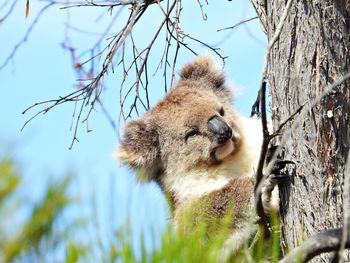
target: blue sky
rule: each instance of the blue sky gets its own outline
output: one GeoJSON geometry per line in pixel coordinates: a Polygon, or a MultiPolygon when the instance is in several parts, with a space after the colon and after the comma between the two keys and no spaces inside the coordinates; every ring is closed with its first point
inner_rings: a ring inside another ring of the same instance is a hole
{"type": "MultiPolygon", "coordinates": [[[[61,47],[68,10],[62,10],[57,6],[53,6],[44,13],[27,40],[19,49],[8,65],[0,71],[1,92],[0,101],[0,147],[11,154],[19,163],[24,179],[22,190],[30,198],[34,200],[40,196],[45,182],[73,170],[78,176],[72,188],[81,197],[82,203],[96,199],[96,212],[82,204],[76,213],[86,214],[87,218],[96,213],[101,226],[101,236],[107,233],[109,228],[121,225],[129,214],[135,233],[150,223],[161,229],[170,221],[165,202],[158,188],[154,184],[144,186],[136,184],[134,175],[111,158],[112,153],[119,142],[114,129],[99,107],[90,119],[90,127],[94,131],[87,134],[84,125],[80,127],[78,135],[80,142],[75,144],[72,150],[68,150],[74,133],[69,130],[74,104],[66,104],[52,110],[45,115],[37,117],[21,132],[21,127],[31,115],[21,115],[22,111],[34,103],[64,95],[74,91],[76,77],[71,66],[70,54],[61,47]]],[[[240,21],[255,16],[249,1],[209,1],[209,5],[204,7],[209,19],[203,22],[197,1],[185,1],[183,15],[180,26],[187,32],[210,44],[220,43],[221,53],[228,57],[225,68],[229,82],[239,90],[234,106],[245,115],[249,115],[250,108],[256,96],[261,76],[262,63],[266,40],[256,19],[236,29],[217,33],[217,29],[233,25],[240,21]]],[[[46,3],[32,0],[28,19],[24,15],[25,3],[19,1],[10,17],[0,24],[0,65],[4,62],[16,43],[20,41],[31,23],[39,11],[46,3]]],[[[72,25],[82,30],[92,32],[102,32],[112,17],[102,9],[81,7],[69,10],[72,25]]],[[[108,75],[103,101],[110,115],[117,121],[119,107],[118,102],[120,78],[117,73],[108,75]]],[[[160,16],[159,7],[151,7],[148,13],[134,31],[140,42],[147,40],[160,16]]],[[[96,40],[96,35],[71,31],[71,37],[75,46],[81,51],[86,49],[96,40]]],[[[153,85],[151,103],[163,96],[161,74],[151,79],[153,85]]],[[[193,58],[193,54],[182,52],[179,58],[179,65],[193,58]]],[[[5,8],[0,10],[0,19],[7,12],[5,8]]],[[[205,52],[206,48],[198,46],[199,52],[205,52]]],[[[117,20],[115,30],[123,24],[117,20]]],[[[155,49],[153,57],[160,56],[155,49]]],[[[153,67],[159,63],[154,59],[153,67]]],[[[36,113],[35,109],[29,113],[36,113]]]]}

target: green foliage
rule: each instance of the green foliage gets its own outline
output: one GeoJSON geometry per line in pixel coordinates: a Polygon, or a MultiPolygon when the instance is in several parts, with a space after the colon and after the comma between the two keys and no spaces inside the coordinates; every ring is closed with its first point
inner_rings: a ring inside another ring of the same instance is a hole
{"type": "MultiPolygon", "coordinates": [[[[120,227],[115,233],[112,239],[101,237],[105,240],[88,238],[82,243],[73,238],[79,231],[81,225],[78,221],[74,221],[69,224],[59,221],[64,211],[71,205],[74,200],[66,193],[73,176],[67,176],[60,180],[56,180],[47,185],[44,195],[36,204],[30,204],[30,214],[18,224],[14,224],[8,229],[8,218],[15,215],[17,210],[21,208],[15,197],[22,197],[18,190],[21,183],[21,178],[17,171],[15,163],[8,159],[0,161],[0,262],[64,262],[68,263],[83,262],[122,262],[128,263],[139,262],[143,263],[152,262],[156,263],[165,262],[217,262],[225,241],[231,233],[232,222],[234,221],[233,209],[228,209],[229,213],[219,219],[215,219],[210,213],[202,213],[200,207],[206,205],[206,202],[198,204],[198,209],[190,209],[191,213],[184,212],[182,220],[187,223],[179,227],[180,232],[174,233],[170,224],[161,237],[155,237],[156,242],[152,244],[146,243],[143,235],[140,236],[139,245],[135,247],[132,230],[128,222],[120,227]],[[64,229],[61,233],[57,232],[57,225],[64,229]],[[58,254],[61,260],[54,259],[58,254]]],[[[276,217],[272,217],[272,232],[271,239],[267,241],[258,236],[248,242],[231,256],[228,262],[278,262],[280,254],[279,245],[279,221],[276,217]]],[[[96,222],[96,218],[90,218],[90,222],[96,222]]],[[[233,208],[235,204],[229,204],[233,208]]],[[[24,205],[28,207],[28,202],[24,205]]]]}
{"type": "Polygon", "coordinates": [[[67,244],[66,254],[65,263],[76,263],[79,258],[80,257],[85,254],[86,250],[86,247],[80,245],[74,244],[75,243],[69,241],[67,244]]]}
{"type": "MultiPolygon", "coordinates": [[[[55,180],[47,186],[43,197],[35,204],[29,204],[29,202],[19,203],[17,198],[24,198],[18,189],[21,184],[21,178],[17,171],[15,163],[7,159],[5,160],[0,160],[0,208],[0,222],[1,230],[7,229],[0,232],[2,237],[0,243],[0,262],[8,262],[19,261],[28,262],[28,259],[38,261],[42,261],[50,253],[54,253],[55,249],[59,246],[61,242],[65,242],[64,237],[58,234],[54,228],[56,222],[60,217],[64,210],[72,201],[67,192],[68,187],[71,180],[71,176],[67,176],[60,180],[55,180]],[[27,210],[29,205],[30,214],[18,225],[9,223],[9,218],[13,218],[14,222],[18,220],[16,212],[21,210],[24,206],[27,210]]],[[[68,249],[67,262],[74,262],[74,253],[76,259],[79,250],[72,245],[68,245],[68,249]]]]}
{"type": "Polygon", "coordinates": [[[69,200],[65,193],[69,180],[69,176],[62,181],[58,182],[54,185],[50,185],[47,190],[42,201],[33,207],[30,217],[24,224],[19,234],[7,242],[2,248],[5,261],[11,261],[22,253],[34,250],[38,251],[40,248],[40,241],[44,238],[50,236],[52,233],[52,228],[54,221],[62,211],[65,206],[69,203],[69,200]]]}
{"type": "Polygon", "coordinates": [[[20,181],[20,179],[15,170],[15,166],[11,160],[4,160],[0,162],[0,183],[1,181],[0,188],[0,207],[3,203],[5,198],[11,194],[16,188],[18,185],[20,181]]]}
{"type": "MultiPolygon", "coordinates": [[[[221,231],[215,231],[208,236],[208,226],[201,224],[195,225],[191,231],[186,233],[175,233],[170,225],[164,233],[160,245],[150,251],[146,251],[142,236],[141,239],[141,251],[135,251],[130,240],[131,232],[130,228],[124,227],[122,231],[117,233],[117,243],[110,245],[111,257],[109,262],[146,262],[159,263],[167,262],[172,263],[179,262],[202,262],[211,263],[218,262],[218,257],[222,250],[223,245],[229,233],[229,218],[225,218],[226,222],[222,221],[222,227],[221,231]]],[[[226,262],[278,262],[280,250],[279,249],[280,235],[279,231],[280,227],[278,218],[274,217],[271,223],[273,231],[270,240],[265,240],[257,234],[255,240],[248,245],[248,243],[230,257],[226,262]]]]}

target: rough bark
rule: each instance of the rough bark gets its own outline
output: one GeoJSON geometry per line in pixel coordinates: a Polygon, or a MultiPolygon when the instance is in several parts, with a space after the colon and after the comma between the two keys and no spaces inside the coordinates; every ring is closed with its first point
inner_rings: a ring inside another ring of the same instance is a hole
{"type": "MultiPolygon", "coordinates": [[[[289,184],[282,186],[280,192],[282,204],[281,215],[283,225],[282,238],[282,247],[283,253],[299,244],[308,237],[316,234],[326,229],[342,226],[343,220],[343,196],[344,167],[350,143],[350,81],[346,82],[334,89],[333,93],[327,95],[313,108],[308,112],[298,129],[293,131],[285,147],[285,158],[292,160],[297,164],[289,184]]],[[[295,0],[281,35],[271,52],[268,77],[270,88],[272,117],[275,128],[285,120],[302,105],[312,102],[325,88],[344,75],[349,72],[350,33],[349,26],[349,1],[343,0],[295,0]]],[[[273,35],[286,2],[281,0],[266,1],[266,21],[268,38],[273,35]]],[[[323,255],[316,258],[314,262],[329,262],[329,255],[323,255]]],[[[290,128],[293,123],[289,123],[285,129],[290,128]]]]}

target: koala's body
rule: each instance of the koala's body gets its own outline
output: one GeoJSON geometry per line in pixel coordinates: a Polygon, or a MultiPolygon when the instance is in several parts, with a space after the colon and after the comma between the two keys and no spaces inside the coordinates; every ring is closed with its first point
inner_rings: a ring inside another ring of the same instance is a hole
{"type": "Polygon", "coordinates": [[[182,68],[178,82],[162,101],[143,115],[140,119],[129,122],[126,126],[124,136],[117,154],[118,158],[125,164],[137,170],[138,176],[143,180],[153,180],[157,182],[169,200],[175,228],[189,230],[186,221],[185,216],[189,210],[195,218],[198,215],[206,215],[195,221],[206,220],[209,225],[211,220],[224,217],[229,210],[235,215],[232,224],[232,231],[238,235],[237,230],[242,229],[253,213],[253,190],[254,170],[258,162],[262,140],[261,124],[257,121],[243,117],[231,107],[232,97],[230,89],[226,86],[224,75],[213,62],[210,56],[202,56],[182,68]]]}

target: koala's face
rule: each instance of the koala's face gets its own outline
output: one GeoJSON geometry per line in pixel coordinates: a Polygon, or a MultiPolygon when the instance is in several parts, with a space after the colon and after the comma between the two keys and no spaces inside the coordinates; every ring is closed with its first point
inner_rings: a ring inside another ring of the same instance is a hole
{"type": "Polygon", "coordinates": [[[173,89],[165,98],[138,120],[129,122],[125,129],[124,137],[118,155],[120,160],[141,172],[142,176],[148,179],[158,179],[166,171],[170,173],[175,170],[188,171],[192,169],[204,168],[218,165],[231,155],[235,154],[240,144],[241,139],[240,132],[235,124],[235,114],[230,105],[231,101],[231,93],[224,85],[224,78],[221,72],[215,68],[210,58],[206,57],[201,57],[182,69],[181,78],[173,89]]]}
{"type": "Polygon", "coordinates": [[[151,111],[148,115],[157,128],[159,144],[159,156],[161,161],[169,168],[175,169],[177,167],[187,171],[201,166],[206,167],[218,164],[228,156],[234,153],[239,146],[240,142],[240,136],[235,123],[235,115],[230,106],[229,98],[220,98],[221,94],[209,89],[189,86],[184,83],[184,85],[177,87],[161,102],[151,111]]]}

